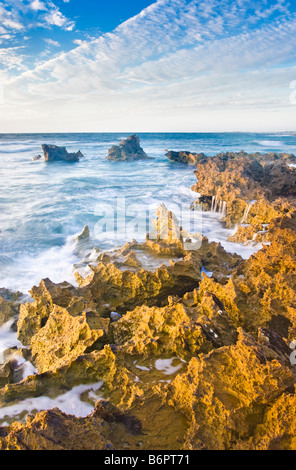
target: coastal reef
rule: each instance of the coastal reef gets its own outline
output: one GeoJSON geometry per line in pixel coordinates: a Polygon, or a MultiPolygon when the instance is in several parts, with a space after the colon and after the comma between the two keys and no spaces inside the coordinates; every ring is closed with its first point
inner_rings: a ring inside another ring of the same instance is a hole
{"type": "MultiPolygon", "coordinates": [[[[196,184],[192,188],[198,195],[191,208],[219,214],[221,224],[233,231],[228,241],[257,247],[253,255],[245,259],[199,233],[190,233],[181,226],[177,217],[164,204],[160,205],[144,242],[132,241],[106,252],[91,246],[90,230],[86,225],[75,241],[78,252],[90,251],[76,267],[76,283],[56,283],[44,278],[30,290],[30,300],[24,303],[21,294],[0,290],[0,336],[8,326],[16,337],[16,346],[7,348],[0,360],[0,450],[296,450],[296,358],[296,198],[296,159],[293,155],[225,153],[212,157],[188,152],[169,152],[168,158],[173,162],[195,165],[196,184]]],[[[138,155],[123,143],[110,152],[110,158],[127,160],[138,155]]],[[[127,146],[139,146],[139,140],[133,135],[127,146]]]]}

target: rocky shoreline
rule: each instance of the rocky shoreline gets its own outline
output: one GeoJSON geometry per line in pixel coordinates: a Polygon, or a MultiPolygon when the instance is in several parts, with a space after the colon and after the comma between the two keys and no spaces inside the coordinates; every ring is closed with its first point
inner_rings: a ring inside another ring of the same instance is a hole
{"type": "MultiPolygon", "coordinates": [[[[88,276],[76,273],[77,286],[66,283],[56,284],[45,278],[30,291],[34,302],[22,303],[21,295],[0,290],[0,327],[10,322],[22,346],[5,350],[0,371],[0,450],[104,450],[178,450],[295,450],[296,397],[295,392],[296,368],[290,343],[296,338],[296,184],[295,155],[224,153],[211,158],[189,152],[169,152],[169,161],[195,165],[197,182],[192,189],[198,193],[192,211],[199,208],[221,214],[225,226],[236,230],[230,241],[242,243],[263,243],[263,248],[246,260],[204,237],[189,233],[179,226],[177,218],[162,205],[158,210],[153,236],[148,233],[145,242],[132,241],[119,249],[103,253],[96,251],[88,276]],[[94,410],[82,418],[56,408],[38,412],[38,401],[41,396],[56,400],[75,389],[80,390],[80,400],[94,410]],[[29,363],[34,369],[33,375],[24,372],[29,363]]],[[[86,226],[76,243],[88,243],[89,231],[86,226]]]]}

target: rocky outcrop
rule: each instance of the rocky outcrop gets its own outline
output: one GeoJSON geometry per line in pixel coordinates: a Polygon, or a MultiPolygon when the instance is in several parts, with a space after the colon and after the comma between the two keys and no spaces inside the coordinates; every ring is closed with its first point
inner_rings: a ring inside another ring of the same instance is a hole
{"type": "Polygon", "coordinates": [[[113,145],[110,149],[106,158],[106,160],[113,161],[128,161],[141,160],[145,160],[152,159],[144,151],[140,145],[140,138],[136,135],[132,135],[126,139],[122,140],[119,145],[113,145]]]}
{"type": "Polygon", "coordinates": [[[201,153],[200,154],[196,153],[192,153],[188,151],[180,151],[178,152],[174,151],[170,151],[165,154],[168,159],[172,162],[177,162],[179,163],[191,165],[195,165],[199,162],[206,158],[205,154],[201,153]]]}
{"type": "Polygon", "coordinates": [[[66,147],[60,147],[55,145],[51,145],[43,144],[42,147],[44,155],[45,161],[50,162],[59,161],[74,162],[78,162],[83,156],[83,154],[79,151],[76,153],[68,153],[66,149],[66,147]]]}
{"type": "Polygon", "coordinates": [[[219,212],[222,216],[226,227],[235,229],[233,234],[229,238],[230,242],[250,244],[270,243],[269,227],[272,220],[284,216],[293,210],[296,193],[296,169],[290,165],[296,159],[295,155],[281,154],[248,154],[244,152],[235,153],[227,152],[211,158],[206,158],[198,163],[195,172],[198,182],[191,188],[199,194],[199,199],[191,206],[193,211],[197,205],[202,205],[205,211],[219,212]]]}

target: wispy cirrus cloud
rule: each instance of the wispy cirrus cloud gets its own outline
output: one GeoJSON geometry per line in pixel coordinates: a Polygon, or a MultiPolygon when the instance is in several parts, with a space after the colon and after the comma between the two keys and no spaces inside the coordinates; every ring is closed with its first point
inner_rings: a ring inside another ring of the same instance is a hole
{"type": "Polygon", "coordinates": [[[296,31],[295,10],[285,0],[236,0],[158,0],[158,1],[108,34],[87,43],[77,41],[78,47],[67,53],[62,53],[32,70],[26,71],[18,79],[11,79],[7,91],[11,103],[8,107],[9,115],[13,116],[15,106],[31,108],[31,117],[27,110],[26,121],[31,126],[48,126],[53,130],[118,130],[137,128],[142,130],[180,130],[202,130],[215,126],[221,128],[263,124],[274,127],[280,115],[280,126],[288,127],[293,110],[288,106],[289,84],[295,77],[296,56],[293,41],[296,31]],[[38,110],[43,118],[36,124],[38,110]],[[58,110],[58,118],[54,113],[58,110]]]}
{"type": "Polygon", "coordinates": [[[21,31],[28,31],[33,28],[38,27],[48,28],[55,26],[68,30],[73,29],[75,25],[74,21],[67,18],[60,10],[52,0],[2,0],[0,7],[0,22],[1,26],[0,30],[0,34],[15,34],[21,31]]]}
{"type": "MultiPolygon", "coordinates": [[[[4,80],[9,76],[28,70],[29,66],[27,62],[30,54],[25,49],[31,31],[36,29],[51,30],[55,28],[67,31],[72,31],[75,26],[74,21],[66,17],[55,4],[52,0],[2,0],[0,8],[0,79],[4,80]]],[[[50,38],[51,44],[46,44],[52,46],[58,42],[50,38]]],[[[45,49],[40,55],[46,55],[49,49],[45,49]]]]}

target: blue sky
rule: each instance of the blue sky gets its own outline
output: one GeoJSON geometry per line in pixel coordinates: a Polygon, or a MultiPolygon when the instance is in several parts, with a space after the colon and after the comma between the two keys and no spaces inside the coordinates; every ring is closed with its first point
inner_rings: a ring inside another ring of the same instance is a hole
{"type": "Polygon", "coordinates": [[[132,131],[267,131],[296,130],[296,106],[291,98],[296,82],[296,2],[281,0],[185,0],[130,1],[115,0],[3,0],[0,4],[0,80],[3,91],[3,99],[0,108],[0,123],[2,132],[132,131]]]}

